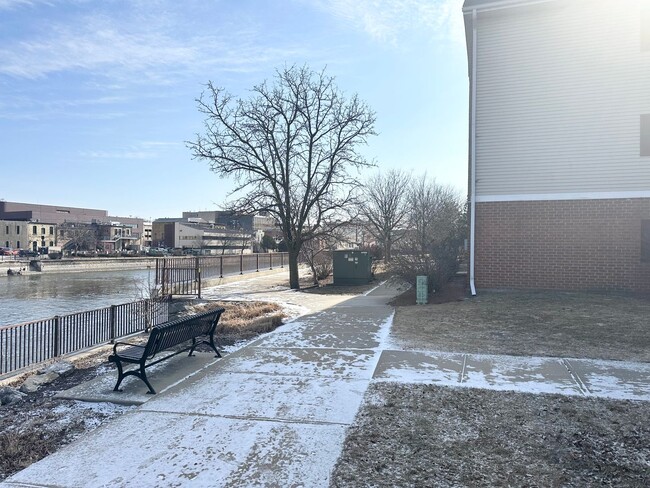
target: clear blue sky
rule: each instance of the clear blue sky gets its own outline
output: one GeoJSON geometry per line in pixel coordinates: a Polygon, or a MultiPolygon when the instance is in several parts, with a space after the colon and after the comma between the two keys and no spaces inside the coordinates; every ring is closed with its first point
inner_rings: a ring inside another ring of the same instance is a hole
{"type": "Polygon", "coordinates": [[[272,77],[276,67],[305,63],[318,71],[325,66],[343,92],[359,94],[377,113],[377,135],[363,151],[382,168],[401,168],[428,175],[465,193],[467,174],[467,67],[460,0],[0,0],[0,200],[107,209],[111,215],[151,218],[179,216],[183,210],[216,209],[234,184],[211,173],[205,162],[193,160],[185,142],[201,130],[202,120],[195,102],[208,80],[242,97],[254,85],[272,77]]]}

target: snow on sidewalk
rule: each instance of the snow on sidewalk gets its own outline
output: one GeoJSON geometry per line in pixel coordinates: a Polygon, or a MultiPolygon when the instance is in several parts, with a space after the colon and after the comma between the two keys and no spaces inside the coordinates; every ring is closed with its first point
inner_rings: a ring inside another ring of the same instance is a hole
{"type": "Polygon", "coordinates": [[[37,486],[82,487],[115,486],[162,487],[188,485],[197,487],[282,486],[326,487],[333,467],[341,451],[347,426],[351,424],[360,406],[381,354],[381,340],[386,334],[393,312],[382,297],[363,296],[355,298],[341,297],[338,306],[302,317],[216,362],[214,367],[146,403],[141,407],[94,431],[80,440],[11,477],[3,486],[37,486]]]}

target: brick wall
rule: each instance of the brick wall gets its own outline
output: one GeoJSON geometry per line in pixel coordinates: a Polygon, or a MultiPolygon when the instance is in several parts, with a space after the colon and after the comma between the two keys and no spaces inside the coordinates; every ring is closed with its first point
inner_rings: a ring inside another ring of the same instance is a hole
{"type": "Polygon", "coordinates": [[[583,290],[616,290],[642,292],[650,292],[650,262],[641,262],[641,221],[650,219],[650,199],[579,200],[476,203],[476,245],[475,268],[476,287],[481,288],[517,288],[583,290]]]}

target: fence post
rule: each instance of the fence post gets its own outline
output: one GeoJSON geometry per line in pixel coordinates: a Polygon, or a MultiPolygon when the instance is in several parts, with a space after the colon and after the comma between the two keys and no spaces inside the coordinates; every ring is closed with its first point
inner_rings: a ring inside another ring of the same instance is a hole
{"type": "Polygon", "coordinates": [[[273,270],[273,265],[272,258],[273,260],[273,255],[270,251],[269,254],[269,269],[272,270],[273,270]]]}
{"type": "Polygon", "coordinates": [[[284,266],[284,253],[281,253],[281,268],[285,267],[284,266]]]}
{"type": "Polygon", "coordinates": [[[199,257],[195,257],[195,274],[198,284],[198,298],[201,299],[201,271],[200,266],[199,257]]]}
{"type": "Polygon", "coordinates": [[[166,266],[167,262],[166,258],[162,258],[162,264],[163,262],[161,277],[162,288],[162,292],[163,294],[167,294],[168,290],[167,285],[167,280],[168,278],[166,270],[166,266]]]}
{"type": "Polygon", "coordinates": [[[116,338],[115,325],[115,317],[116,305],[112,305],[110,306],[109,315],[109,327],[110,343],[114,343],[116,338]]]}
{"type": "Polygon", "coordinates": [[[220,278],[223,278],[223,256],[220,256],[220,278]]]}
{"type": "Polygon", "coordinates": [[[57,358],[60,354],[60,316],[54,316],[54,323],[53,352],[53,356],[57,358]]]}
{"type": "Polygon", "coordinates": [[[145,332],[149,331],[152,325],[152,319],[151,300],[147,298],[148,299],[144,299],[145,315],[145,326],[144,330],[145,332]]]}
{"type": "Polygon", "coordinates": [[[259,272],[259,253],[256,253],[256,272],[259,272]]]}
{"type": "Polygon", "coordinates": [[[240,275],[243,275],[243,254],[240,254],[240,275]]]}

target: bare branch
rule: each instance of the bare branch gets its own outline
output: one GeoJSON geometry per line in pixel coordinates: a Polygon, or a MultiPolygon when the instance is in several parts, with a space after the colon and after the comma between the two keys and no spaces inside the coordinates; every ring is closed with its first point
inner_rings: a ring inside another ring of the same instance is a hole
{"type": "Polygon", "coordinates": [[[238,183],[235,194],[246,193],[232,202],[233,207],[249,212],[268,211],[277,217],[290,255],[291,287],[298,288],[297,257],[303,244],[319,235],[319,228],[330,216],[335,215],[352,202],[354,191],[358,184],[349,171],[371,165],[357,151],[374,134],[375,113],[355,95],[347,99],[324,70],[317,73],[306,66],[278,69],[272,84],[265,82],[253,87],[249,99],[236,99],[210,82],[197,102],[199,110],[205,117],[203,134],[197,134],[195,141],[187,143],[195,158],[207,161],[213,171],[223,177],[234,176],[238,183]]]}

